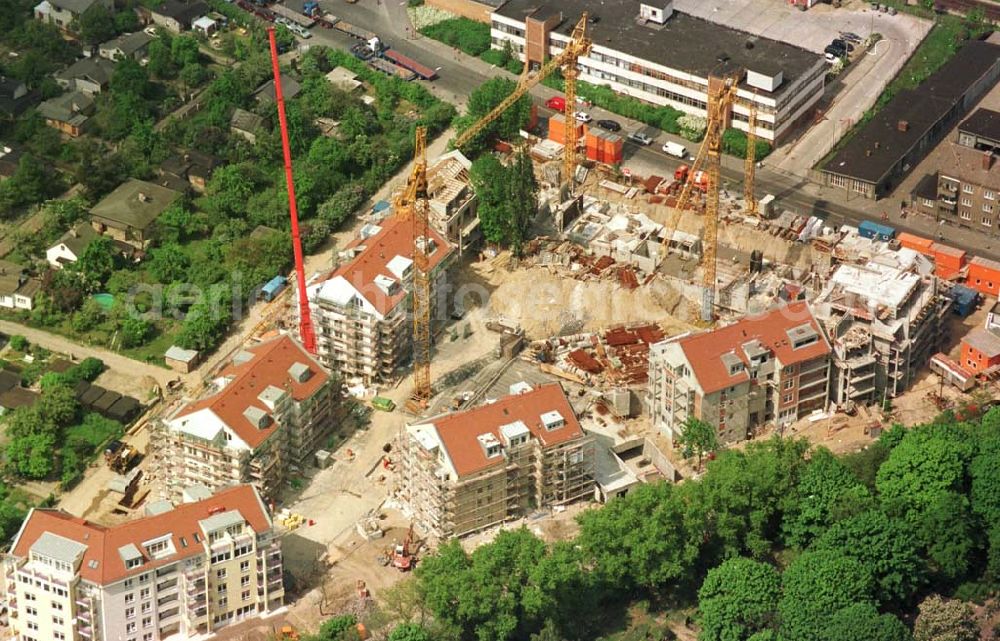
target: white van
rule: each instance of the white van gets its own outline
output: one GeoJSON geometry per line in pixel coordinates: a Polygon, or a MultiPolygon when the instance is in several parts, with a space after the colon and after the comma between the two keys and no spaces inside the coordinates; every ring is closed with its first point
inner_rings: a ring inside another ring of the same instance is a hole
{"type": "Polygon", "coordinates": [[[688,153],[685,147],[679,143],[667,142],[662,147],[662,151],[670,155],[683,159],[687,157],[688,153]]]}

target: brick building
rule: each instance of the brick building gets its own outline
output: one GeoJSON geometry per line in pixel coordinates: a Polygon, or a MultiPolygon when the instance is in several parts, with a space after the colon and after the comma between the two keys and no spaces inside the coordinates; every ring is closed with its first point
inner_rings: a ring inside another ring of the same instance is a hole
{"type": "Polygon", "coordinates": [[[281,608],[284,598],[281,549],[266,506],[255,489],[242,484],[211,495],[203,488],[191,488],[184,504],[154,503],[146,507],[146,516],[114,526],[98,525],[56,509],[32,508],[3,560],[3,598],[10,611],[10,622],[20,641],[158,641],[169,638],[206,638],[230,624],[281,608]]]}
{"type": "Polygon", "coordinates": [[[560,385],[553,383],[530,389],[523,386],[497,401],[472,409],[439,416],[407,426],[403,438],[403,455],[400,496],[413,512],[419,525],[435,537],[444,538],[462,536],[527,514],[533,509],[559,505],[594,496],[592,439],[584,433],[573,409],[560,385]]]}
{"type": "Polygon", "coordinates": [[[650,353],[649,397],[654,424],[670,440],[681,433],[688,418],[700,419],[716,427],[721,443],[733,443],[747,439],[755,429],[770,423],[784,425],[826,406],[829,394],[831,348],[806,303],[796,302],[760,315],[747,317],[723,328],[670,338],[652,346],[650,353]]]}

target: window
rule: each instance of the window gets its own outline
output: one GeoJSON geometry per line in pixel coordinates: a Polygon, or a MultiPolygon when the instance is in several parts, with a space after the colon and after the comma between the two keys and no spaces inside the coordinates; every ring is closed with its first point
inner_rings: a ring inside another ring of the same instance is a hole
{"type": "Polygon", "coordinates": [[[135,599],[135,594],[133,593],[127,593],[124,598],[124,602],[127,604],[133,603],[135,599]]]}
{"type": "Polygon", "coordinates": [[[993,205],[991,204],[983,204],[982,209],[982,211],[988,213],[992,213],[993,211],[993,205]]]}
{"type": "Polygon", "coordinates": [[[984,198],[988,200],[994,200],[995,198],[995,192],[988,190],[984,190],[984,198]]]}
{"type": "Polygon", "coordinates": [[[32,593],[28,592],[25,592],[25,600],[30,601],[36,601],[37,599],[36,595],[32,593]]]}
{"type": "Polygon", "coordinates": [[[221,594],[225,594],[227,591],[227,584],[223,583],[218,585],[217,586],[217,593],[221,594]]]}
{"type": "Polygon", "coordinates": [[[64,620],[62,617],[54,616],[52,618],[53,625],[60,626],[64,625],[64,620]]]}
{"type": "Polygon", "coordinates": [[[145,599],[149,597],[150,593],[150,588],[146,587],[148,588],[142,588],[140,591],[140,597],[141,599],[145,599]]]}
{"type": "Polygon", "coordinates": [[[132,579],[127,579],[124,583],[124,587],[127,588],[131,588],[134,584],[134,580],[132,579]]]}
{"type": "Polygon", "coordinates": [[[970,194],[974,193],[974,188],[971,184],[965,183],[967,184],[963,184],[962,189],[963,193],[967,193],[970,194]]]}
{"type": "Polygon", "coordinates": [[[222,597],[218,599],[218,606],[221,608],[225,608],[228,604],[228,598],[226,597],[222,597]]]}
{"type": "Polygon", "coordinates": [[[961,205],[966,206],[968,207],[972,205],[972,201],[971,198],[963,197],[960,202],[961,202],[961,205]]]}
{"type": "Polygon", "coordinates": [[[144,617],[142,620],[142,624],[143,628],[148,628],[152,627],[152,617],[144,617]]]}
{"type": "Polygon", "coordinates": [[[794,365],[790,365],[783,368],[782,371],[783,374],[792,374],[794,371],[794,365]]]}
{"type": "Polygon", "coordinates": [[[131,619],[135,617],[135,608],[133,607],[129,607],[125,609],[125,616],[127,619],[131,619]]]}
{"type": "Polygon", "coordinates": [[[793,379],[789,379],[784,381],[783,385],[783,389],[791,389],[794,385],[794,381],[793,379]]]}
{"type": "Polygon", "coordinates": [[[136,627],[137,627],[135,622],[129,622],[126,626],[126,633],[132,634],[131,633],[136,633],[136,627]]]}
{"type": "Polygon", "coordinates": [[[141,609],[143,614],[150,612],[152,607],[151,601],[147,601],[142,603],[141,609]]]}
{"type": "Polygon", "coordinates": [[[153,637],[153,633],[145,633],[143,636],[143,641],[152,641],[153,637]]]}
{"type": "Polygon", "coordinates": [[[34,631],[38,631],[39,627],[37,623],[35,622],[30,621],[26,623],[26,627],[30,630],[34,631]]]}
{"type": "Polygon", "coordinates": [[[787,394],[783,396],[783,401],[784,403],[788,403],[792,401],[793,395],[791,394],[787,394]]]}
{"type": "Polygon", "coordinates": [[[970,220],[971,218],[971,212],[967,209],[963,209],[960,213],[960,217],[965,220],[970,220]]]}
{"type": "Polygon", "coordinates": [[[25,611],[27,615],[32,616],[37,616],[37,610],[35,607],[31,606],[26,606],[25,611]]]}
{"type": "Polygon", "coordinates": [[[139,579],[140,583],[144,583],[148,581],[150,577],[150,573],[145,573],[141,575],[140,574],[139,579]]]}
{"type": "Polygon", "coordinates": [[[53,634],[55,640],[58,641],[62,641],[66,638],[64,632],[54,631],[53,634]]]}
{"type": "Polygon", "coordinates": [[[251,596],[251,591],[249,590],[244,590],[241,595],[242,601],[246,602],[250,600],[251,596]]]}
{"type": "Polygon", "coordinates": [[[985,216],[981,218],[982,225],[983,225],[988,227],[992,225],[992,220],[989,216],[985,216]]]}
{"type": "Polygon", "coordinates": [[[63,610],[64,608],[63,604],[59,602],[55,601],[51,601],[51,606],[53,610],[63,610]]]}
{"type": "Polygon", "coordinates": [[[216,574],[218,579],[225,579],[227,575],[227,571],[224,567],[223,569],[219,569],[216,574]]]}
{"type": "Polygon", "coordinates": [[[243,573],[249,572],[250,567],[250,563],[249,560],[245,560],[240,563],[240,572],[243,573]]]}

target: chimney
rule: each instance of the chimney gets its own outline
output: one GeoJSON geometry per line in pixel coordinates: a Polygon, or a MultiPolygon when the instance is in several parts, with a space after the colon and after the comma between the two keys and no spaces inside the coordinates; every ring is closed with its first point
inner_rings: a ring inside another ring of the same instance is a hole
{"type": "Polygon", "coordinates": [[[875,149],[879,149],[880,147],[880,143],[879,141],[875,141],[874,143],[874,147],[875,149]]]}
{"type": "Polygon", "coordinates": [[[993,155],[991,151],[984,151],[982,158],[982,168],[987,171],[991,169],[993,160],[993,155]]]}
{"type": "Polygon", "coordinates": [[[900,132],[907,132],[909,127],[908,121],[904,120],[899,120],[897,124],[897,130],[900,132]]]}
{"type": "Polygon", "coordinates": [[[865,153],[866,157],[870,157],[872,153],[872,152],[869,148],[865,153]]]}
{"type": "Polygon", "coordinates": [[[147,203],[150,201],[149,197],[143,192],[139,192],[137,197],[140,202],[147,203]]]}

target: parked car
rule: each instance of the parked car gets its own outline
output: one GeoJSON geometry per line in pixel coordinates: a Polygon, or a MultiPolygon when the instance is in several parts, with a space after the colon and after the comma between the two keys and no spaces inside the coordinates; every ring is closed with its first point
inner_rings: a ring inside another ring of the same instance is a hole
{"type": "Polygon", "coordinates": [[[560,96],[556,96],[546,100],[545,105],[547,108],[562,112],[565,110],[565,98],[560,96]]]}
{"type": "Polygon", "coordinates": [[[652,138],[646,134],[642,132],[633,132],[627,135],[628,140],[633,142],[644,146],[649,145],[653,142],[652,138]]]}
{"type": "Polygon", "coordinates": [[[672,156],[683,159],[687,157],[688,153],[685,147],[678,143],[667,141],[662,147],[662,151],[672,156]]]}
{"type": "Polygon", "coordinates": [[[857,43],[863,42],[861,37],[855,33],[851,32],[840,32],[841,38],[847,41],[857,43]]]}
{"type": "Polygon", "coordinates": [[[621,130],[621,125],[617,121],[609,119],[602,119],[597,121],[597,126],[605,130],[613,132],[617,132],[621,130]]]}
{"type": "Polygon", "coordinates": [[[591,122],[593,119],[590,115],[585,112],[581,111],[577,111],[574,115],[578,122],[587,123],[591,122]]]}
{"type": "Polygon", "coordinates": [[[825,48],[824,52],[828,61],[831,61],[831,56],[836,59],[837,58],[844,58],[847,54],[846,50],[841,49],[831,45],[825,48]]]}
{"type": "Polygon", "coordinates": [[[836,46],[845,49],[848,53],[854,50],[854,45],[842,39],[835,39],[831,42],[831,46],[836,46]]]}

